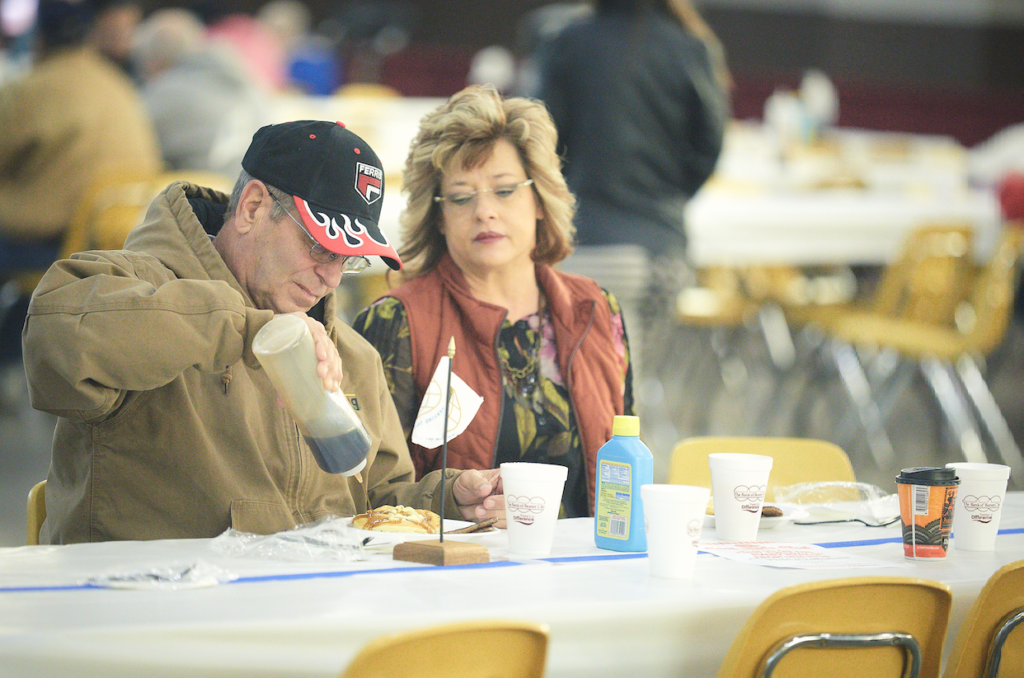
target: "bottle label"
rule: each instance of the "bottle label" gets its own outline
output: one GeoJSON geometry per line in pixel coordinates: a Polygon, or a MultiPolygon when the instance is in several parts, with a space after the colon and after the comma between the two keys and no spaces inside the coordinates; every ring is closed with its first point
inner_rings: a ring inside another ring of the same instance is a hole
{"type": "Polygon", "coordinates": [[[607,461],[600,461],[597,469],[598,473],[596,523],[596,533],[602,537],[625,540],[629,539],[632,491],[632,468],[630,464],[607,461]]]}

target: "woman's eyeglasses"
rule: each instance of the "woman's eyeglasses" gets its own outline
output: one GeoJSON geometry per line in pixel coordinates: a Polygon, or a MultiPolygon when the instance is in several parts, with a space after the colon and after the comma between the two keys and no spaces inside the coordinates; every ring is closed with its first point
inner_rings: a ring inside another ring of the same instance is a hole
{"type": "Polygon", "coordinates": [[[519,188],[534,184],[532,178],[518,183],[497,186],[493,188],[481,189],[474,191],[451,193],[434,197],[434,202],[447,204],[454,208],[468,208],[474,205],[479,194],[493,192],[500,202],[504,202],[512,198],[519,188]]]}
{"type": "Polygon", "coordinates": [[[343,274],[364,271],[369,265],[369,260],[362,256],[345,256],[328,250],[315,239],[301,222],[295,218],[275,196],[271,194],[273,200],[313,243],[309,251],[309,257],[319,264],[329,264],[335,262],[340,256],[343,260],[342,265],[343,274]]]}

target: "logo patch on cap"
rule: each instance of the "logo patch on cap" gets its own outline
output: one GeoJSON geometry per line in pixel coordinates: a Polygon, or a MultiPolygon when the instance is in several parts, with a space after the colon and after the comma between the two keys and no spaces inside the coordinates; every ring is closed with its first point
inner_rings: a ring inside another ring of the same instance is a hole
{"type": "Polygon", "coordinates": [[[381,169],[364,163],[356,163],[355,189],[363,198],[368,204],[372,204],[381,198],[382,194],[383,173],[381,169]]]}

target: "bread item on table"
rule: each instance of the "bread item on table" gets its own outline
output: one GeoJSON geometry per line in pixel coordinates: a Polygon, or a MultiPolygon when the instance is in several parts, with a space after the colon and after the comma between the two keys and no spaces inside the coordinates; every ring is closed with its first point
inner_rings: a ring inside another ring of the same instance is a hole
{"type": "MultiPolygon", "coordinates": [[[[761,514],[762,517],[782,517],[784,514],[781,508],[771,505],[762,505],[761,514]]],[[[714,515],[714,509],[713,496],[708,502],[706,509],[706,515],[714,515]]]]}
{"type": "Polygon", "coordinates": [[[497,522],[497,518],[492,517],[480,522],[474,523],[467,526],[449,531],[445,529],[445,534],[465,534],[479,532],[487,532],[496,530],[493,526],[497,522]]]}
{"type": "Polygon", "coordinates": [[[352,526],[361,529],[382,532],[433,534],[439,533],[440,517],[432,511],[399,505],[395,506],[385,505],[356,516],[352,520],[352,526]]]}

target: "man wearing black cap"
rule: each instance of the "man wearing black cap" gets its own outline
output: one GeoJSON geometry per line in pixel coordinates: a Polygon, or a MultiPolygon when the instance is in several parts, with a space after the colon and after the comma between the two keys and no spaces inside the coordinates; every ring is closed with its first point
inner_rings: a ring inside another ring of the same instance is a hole
{"type": "Polygon", "coordinates": [[[369,256],[379,256],[394,270],[402,263],[378,225],[384,186],[382,166],[370,146],[339,123],[299,121],[260,128],[242,162],[243,170],[230,196],[184,182],[173,183],[153,201],[143,223],[129,234],[123,251],[85,252],[53,265],[34,294],[24,335],[24,354],[33,406],[58,416],[47,488],[47,512],[40,543],[138,539],[214,537],[230,527],[245,532],[272,533],[328,515],[351,515],[382,504],[401,504],[439,511],[444,500],[447,514],[473,519],[504,515],[496,471],[451,472],[446,498],[438,493],[439,471],[413,483],[413,468],[377,352],[336,316],[335,289],[345,272],[365,269],[369,256]],[[323,473],[251,351],[252,338],[275,314],[300,313],[313,332],[321,377],[327,390],[343,389],[374,441],[361,478],[323,473]]]}

